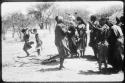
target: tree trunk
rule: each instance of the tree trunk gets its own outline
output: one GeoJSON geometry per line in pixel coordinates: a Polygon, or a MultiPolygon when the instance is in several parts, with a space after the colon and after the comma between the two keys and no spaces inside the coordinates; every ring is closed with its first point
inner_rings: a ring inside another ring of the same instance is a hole
{"type": "Polygon", "coordinates": [[[47,28],[47,23],[45,23],[46,25],[46,30],[47,28]]]}
{"type": "Polygon", "coordinates": [[[51,24],[49,24],[49,32],[51,32],[51,24]]]}
{"type": "Polygon", "coordinates": [[[4,35],[7,33],[2,33],[2,39],[5,40],[6,40],[6,36],[4,35]]]}
{"type": "Polygon", "coordinates": [[[13,24],[12,36],[13,39],[15,35],[15,29],[13,24]]]}
{"type": "Polygon", "coordinates": [[[5,40],[6,40],[6,36],[7,30],[4,28],[2,28],[2,39],[5,40]]]}
{"type": "Polygon", "coordinates": [[[12,38],[14,38],[15,34],[15,30],[12,34],[12,38]]]}
{"type": "Polygon", "coordinates": [[[40,29],[43,29],[43,23],[40,23],[39,25],[40,29]]]}
{"type": "Polygon", "coordinates": [[[22,42],[23,40],[23,36],[20,30],[19,33],[19,37],[22,42]]]}

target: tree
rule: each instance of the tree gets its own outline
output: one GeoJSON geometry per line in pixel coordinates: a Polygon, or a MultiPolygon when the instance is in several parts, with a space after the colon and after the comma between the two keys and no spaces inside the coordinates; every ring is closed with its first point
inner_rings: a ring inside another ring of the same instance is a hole
{"type": "Polygon", "coordinates": [[[11,26],[11,20],[9,16],[5,17],[2,17],[2,37],[4,41],[6,39],[6,35],[7,31],[11,26]]]}
{"type": "Polygon", "coordinates": [[[32,24],[31,18],[27,16],[22,14],[23,13],[18,13],[16,12],[12,14],[11,17],[12,31],[12,37],[14,38],[15,33],[17,33],[19,38],[21,39],[19,40],[23,40],[22,36],[22,32],[21,31],[23,28],[27,28],[30,24],[32,24]]]}
{"type": "Polygon", "coordinates": [[[82,17],[82,18],[86,23],[89,19],[89,16],[90,12],[88,10],[84,9],[77,9],[78,16],[82,17]]]}
{"type": "Polygon", "coordinates": [[[29,15],[33,15],[35,18],[40,28],[43,29],[44,25],[43,27],[44,22],[46,25],[46,29],[47,27],[48,20],[49,16],[53,13],[50,13],[50,9],[49,11],[47,11],[51,6],[52,8],[53,3],[43,2],[45,3],[38,4],[33,8],[28,9],[28,13],[29,15]]]}
{"type": "Polygon", "coordinates": [[[95,15],[99,18],[104,17],[109,17],[115,13],[118,12],[123,11],[123,6],[119,5],[114,5],[106,8],[102,8],[98,11],[97,12],[95,15]]]}

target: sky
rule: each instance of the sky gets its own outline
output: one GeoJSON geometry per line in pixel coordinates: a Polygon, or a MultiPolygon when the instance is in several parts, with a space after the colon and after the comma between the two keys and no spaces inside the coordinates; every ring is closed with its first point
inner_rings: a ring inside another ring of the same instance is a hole
{"type": "MultiPolygon", "coordinates": [[[[90,1],[86,2],[88,1],[80,1],[74,2],[76,1],[72,2],[54,2],[58,5],[59,5],[60,8],[70,8],[74,7],[83,8],[88,8],[86,9],[92,12],[90,13],[95,13],[97,10],[102,8],[103,7],[107,7],[112,5],[116,5],[114,4],[119,5],[123,5],[123,2],[119,1],[93,1],[95,2],[90,1]]],[[[41,3],[39,2],[5,2],[1,4],[1,15],[4,16],[12,13],[17,11],[18,12],[23,12],[21,13],[25,14],[28,12],[26,10],[30,7],[34,6],[38,3],[41,3]]]]}

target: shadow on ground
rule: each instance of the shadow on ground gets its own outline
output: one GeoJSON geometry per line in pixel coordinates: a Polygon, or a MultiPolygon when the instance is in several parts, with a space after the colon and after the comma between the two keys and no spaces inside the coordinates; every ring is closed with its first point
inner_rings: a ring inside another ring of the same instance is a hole
{"type": "Polygon", "coordinates": [[[86,55],[81,58],[83,58],[87,59],[89,61],[97,61],[96,57],[91,55],[86,55]]]}
{"type": "Polygon", "coordinates": [[[89,70],[85,72],[85,71],[80,70],[78,74],[90,75],[103,74],[109,75],[110,74],[115,74],[119,73],[114,70],[112,69],[114,68],[110,68],[104,69],[103,67],[102,71],[97,71],[89,70]]]}
{"type": "Polygon", "coordinates": [[[53,68],[41,69],[37,71],[44,72],[55,71],[59,71],[59,68],[57,67],[53,68]]]}
{"type": "Polygon", "coordinates": [[[51,66],[50,65],[52,66],[57,65],[60,63],[60,62],[56,60],[50,60],[48,61],[44,61],[40,64],[45,65],[51,66]]]}
{"type": "Polygon", "coordinates": [[[56,65],[60,64],[59,63],[58,59],[57,61],[58,55],[47,55],[47,57],[41,58],[36,57],[38,56],[32,55],[30,56],[20,56],[22,57],[18,56],[17,55],[17,59],[16,62],[21,63],[22,63],[24,64],[20,66],[24,66],[25,64],[31,64],[29,63],[35,64],[48,65],[52,65],[50,66],[56,65]],[[26,63],[25,62],[26,60],[26,63]],[[28,62],[27,63],[27,61],[28,61],[28,62]]]}

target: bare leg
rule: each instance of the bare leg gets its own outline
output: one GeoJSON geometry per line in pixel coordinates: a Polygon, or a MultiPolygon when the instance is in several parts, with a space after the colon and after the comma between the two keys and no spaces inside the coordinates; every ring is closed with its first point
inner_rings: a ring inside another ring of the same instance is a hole
{"type": "Polygon", "coordinates": [[[107,61],[105,59],[104,66],[105,64],[105,69],[107,69],[107,61]]]}
{"type": "Polygon", "coordinates": [[[105,64],[105,69],[107,69],[107,62],[108,64],[107,57],[107,52],[105,51],[104,55],[105,59],[104,66],[105,64]]]}
{"type": "Polygon", "coordinates": [[[84,58],[85,49],[83,51],[83,56],[84,58]]]}
{"type": "Polygon", "coordinates": [[[80,50],[78,50],[78,54],[77,54],[79,58],[80,56],[80,50]]]}
{"type": "Polygon", "coordinates": [[[24,49],[24,51],[27,55],[28,57],[30,55],[28,51],[26,51],[28,50],[24,48],[23,51],[24,49]]]}
{"type": "Polygon", "coordinates": [[[40,49],[37,49],[37,53],[39,57],[40,55],[40,49]]]}
{"type": "Polygon", "coordinates": [[[82,50],[80,50],[80,57],[82,57],[82,50]]]}
{"type": "Polygon", "coordinates": [[[99,64],[99,70],[101,73],[101,68],[102,64],[100,59],[98,62],[99,64]]]}
{"type": "Polygon", "coordinates": [[[59,69],[60,69],[64,68],[63,64],[64,60],[64,58],[60,58],[60,65],[59,69]]]}

